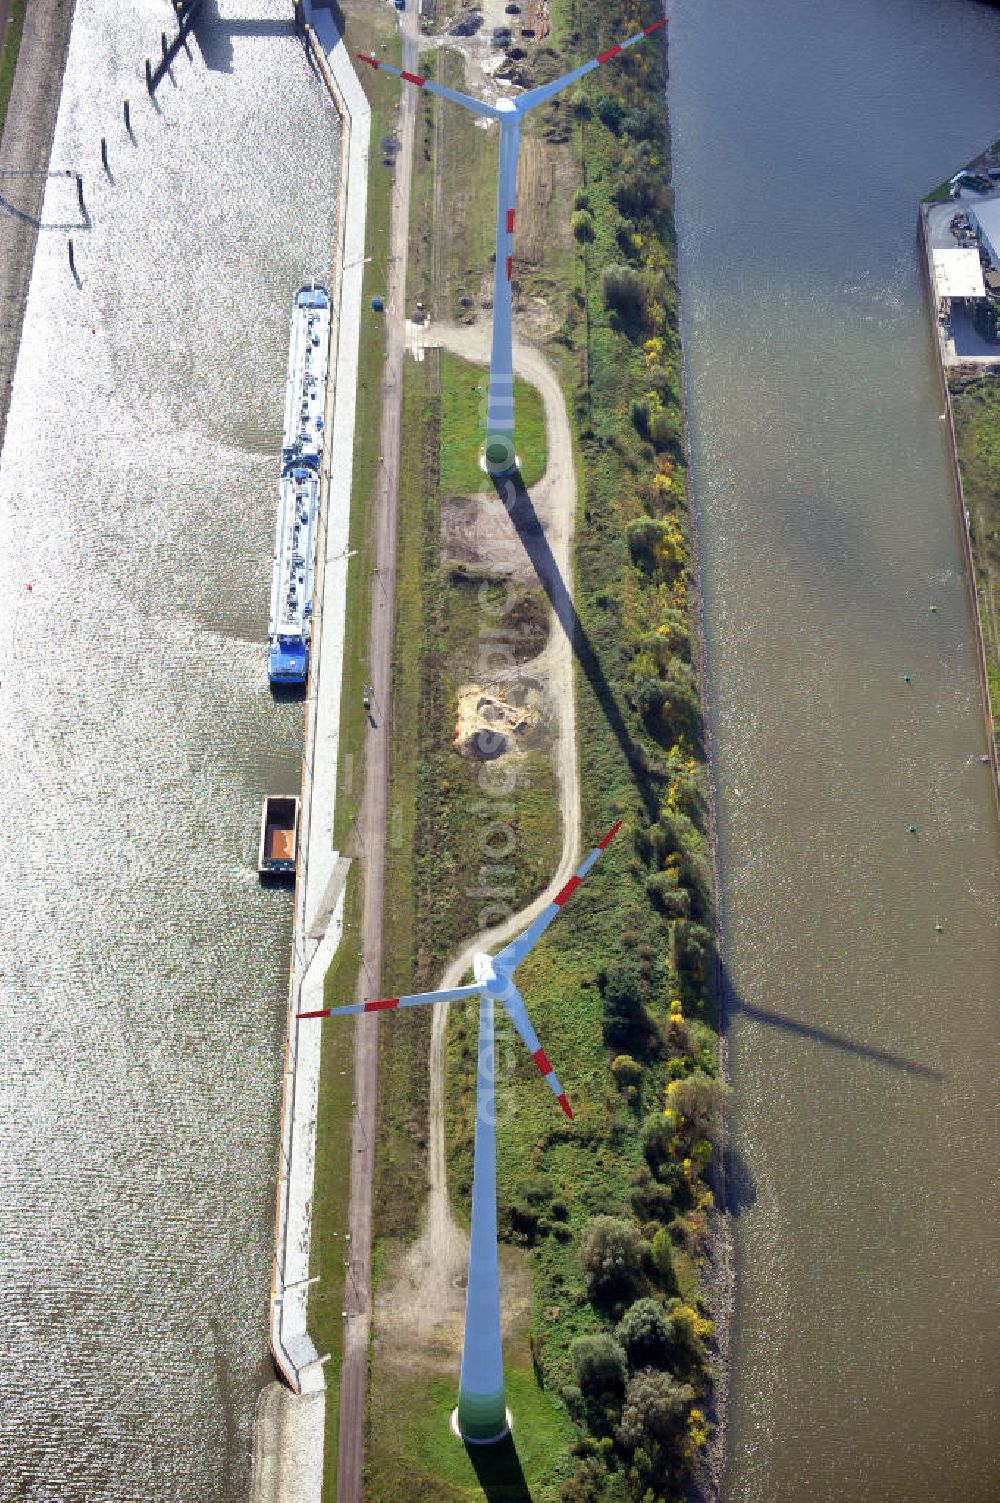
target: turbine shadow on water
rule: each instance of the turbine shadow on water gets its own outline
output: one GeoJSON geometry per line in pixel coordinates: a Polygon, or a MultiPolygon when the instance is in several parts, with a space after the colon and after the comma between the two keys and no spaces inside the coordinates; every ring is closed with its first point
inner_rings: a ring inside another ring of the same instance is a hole
{"type": "Polygon", "coordinates": [[[843,1034],[795,1019],[786,1015],[745,1002],[736,988],[727,969],[723,966],[721,970],[721,1028],[726,1029],[732,1016],[740,1014],[777,1029],[812,1041],[825,1046],[915,1077],[938,1082],[944,1079],[943,1073],[939,1070],[886,1049],[862,1043],[843,1034]]]}

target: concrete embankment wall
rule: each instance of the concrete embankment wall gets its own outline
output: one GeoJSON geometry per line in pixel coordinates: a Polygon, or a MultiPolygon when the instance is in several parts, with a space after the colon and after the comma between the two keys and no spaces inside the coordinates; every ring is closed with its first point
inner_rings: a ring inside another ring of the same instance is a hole
{"type": "Polygon", "coordinates": [[[959,511],[960,534],[972,609],[978,670],[987,734],[988,750],[992,768],[993,787],[998,813],[1000,817],[1000,761],[993,729],[993,714],[990,696],[985,647],[976,584],[976,576],[965,495],[958,450],[951,397],[944,360],[937,314],[937,303],[926,206],[921,204],[919,215],[919,228],[936,360],[942,390],[949,451],[955,484],[955,493],[959,511]]]}
{"type": "Polygon", "coordinates": [[[367,157],[370,116],[365,98],[327,11],[308,35],[311,51],[344,122],[341,192],[334,251],[335,272],[331,404],[318,552],[316,603],[302,783],[303,821],[296,891],[277,1205],[271,1343],[276,1364],[297,1393],[322,1386],[321,1359],[308,1336],[306,1308],[320,1047],[320,1029],[299,1027],[294,1014],[318,1001],[326,968],[339,940],[343,868],[332,845],[341,686],[360,303],[367,183],[367,157]]]}
{"type": "Polygon", "coordinates": [[[345,624],[349,532],[366,214],[370,109],[330,14],[304,2],[299,16],[308,23],[307,46],[342,119],[343,129],[340,192],[334,247],[330,393],[328,403],[311,661],[302,778],[302,823],[294,908],[293,939],[282,1106],[270,1320],[270,1351],[289,1389],[273,1385],[262,1393],[256,1413],[252,1497],[255,1503],[320,1503],[325,1419],[324,1354],[317,1352],[308,1331],[308,1296],[321,1028],[297,1024],[296,1012],[322,1006],[323,980],[342,933],[345,863],[332,847],[345,624]]]}

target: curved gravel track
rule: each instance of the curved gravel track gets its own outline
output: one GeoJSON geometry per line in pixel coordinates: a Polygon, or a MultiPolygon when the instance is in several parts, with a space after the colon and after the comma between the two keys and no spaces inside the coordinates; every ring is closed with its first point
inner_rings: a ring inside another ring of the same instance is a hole
{"type": "MultiPolygon", "coordinates": [[[[379,1325],[391,1322],[395,1341],[417,1346],[460,1315],[468,1236],[453,1218],[448,1198],[445,1135],[445,1045],[449,1008],[432,1008],[428,1165],[429,1194],[423,1231],[407,1251],[397,1278],[379,1300],[379,1325]]],[[[553,612],[550,638],[544,650],[530,665],[531,675],[545,682],[556,728],[553,759],[557,777],[563,839],[560,861],[548,887],[521,912],[474,937],[456,954],[439,980],[441,988],[459,984],[470,968],[476,951],[495,951],[521,930],[548,904],[576,867],[580,843],[580,798],[572,644],[553,612]]],[[[537,347],[515,341],[514,371],[538,389],[544,405],[548,464],[543,480],[532,489],[532,501],[543,523],[552,558],[566,589],[573,595],[572,546],[577,506],[571,435],[562,392],[554,370],[537,347]]],[[[441,347],[475,364],[489,364],[489,328],[443,325],[407,326],[410,348],[441,347]]]]}

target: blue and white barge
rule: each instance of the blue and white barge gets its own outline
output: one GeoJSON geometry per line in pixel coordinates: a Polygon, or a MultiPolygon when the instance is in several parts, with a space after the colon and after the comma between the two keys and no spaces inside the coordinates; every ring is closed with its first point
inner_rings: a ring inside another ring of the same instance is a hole
{"type": "Polygon", "coordinates": [[[268,640],[268,673],[272,685],[298,685],[306,683],[312,618],[321,468],[331,314],[329,294],[314,282],[299,289],[294,300],[289,359],[268,640]]]}

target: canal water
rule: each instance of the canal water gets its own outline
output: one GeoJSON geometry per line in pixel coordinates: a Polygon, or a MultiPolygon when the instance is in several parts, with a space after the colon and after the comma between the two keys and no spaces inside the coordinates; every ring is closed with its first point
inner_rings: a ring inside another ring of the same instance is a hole
{"type": "Polygon", "coordinates": [[[0,1498],[26,1503],[245,1503],[253,1405],[268,1378],[267,1322],[290,919],[289,894],[260,891],[254,866],[261,796],[298,786],[303,705],[271,701],[264,658],[291,299],[302,280],[330,275],[339,149],[337,116],[296,41],[284,0],[206,0],[197,30],[150,106],[142,63],[175,28],[167,0],[79,0],[51,165],[83,173],[90,228],[80,227],[74,183],[50,179],[0,472],[0,765],[4,766],[0,877],[0,1204],[0,1270],[5,1332],[0,1370],[0,1498]],[[66,233],[75,234],[79,289],[67,270],[66,233]],[[100,173],[100,135],[108,135],[111,181],[100,173]],[[130,97],[134,140],[122,125],[122,96],[130,97]]]}
{"type": "Polygon", "coordinates": [[[734,1373],[725,1487],[727,1503],[965,1503],[997,1497],[998,1364],[996,1030],[1000,964],[998,843],[960,542],[916,241],[917,200],[1000,134],[1000,12],[969,0],[845,0],[833,7],[792,0],[709,0],[672,7],[670,97],[685,345],[708,643],[710,712],[718,793],[739,1198],[734,1373]]]}

